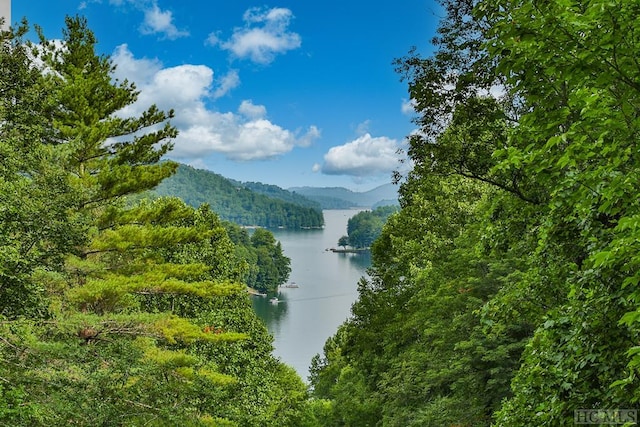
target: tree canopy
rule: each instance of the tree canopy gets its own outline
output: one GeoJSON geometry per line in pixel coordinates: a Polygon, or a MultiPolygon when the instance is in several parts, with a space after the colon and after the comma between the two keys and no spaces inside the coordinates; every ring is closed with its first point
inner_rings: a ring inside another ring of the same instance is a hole
{"type": "Polygon", "coordinates": [[[372,246],[373,266],[362,280],[352,314],[314,359],[311,368],[312,398],[298,375],[272,356],[271,338],[251,310],[244,281],[275,283],[289,275],[289,266],[271,232],[226,226],[209,206],[192,206],[179,199],[140,197],[176,171],[176,163],[160,161],[177,132],[170,122],[172,114],[151,106],[138,117],[121,118],[118,112],[138,99],[134,83],[112,80],[113,63],[95,52],[96,40],[83,18],[67,18],[61,45],[41,37],[38,45],[26,42],[27,24],[0,34],[0,322],[0,422],[10,425],[189,425],[474,426],[573,425],[575,409],[635,408],[640,400],[640,254],[639,149],[640,111],[638,2],[625,0],[549,1],[493,0],[442,0],[444,12],[432,56],[424,58],[413,51],[394,62],[415,104],[417,131],[410,136],[407,150],[413,167],[400,181],[400,211],[388,217],[372,246]]]}
{"type": "Polygon", "coordinates": [[[372,244],[380,235],[387,218],[399,209],[395,206],[388,205],[379,207],[373,210],[362,211],[349,218],[347,225],[347,235],[340,238],[338,242],[338,246],[351,246],[355,248],[369,248],[372,244]]]}
{"type": "MultiPolygon", "coordinates": [[[[173,112],[162,112],[152,105],[138,117],[122,117],[118,112],[138,99],[134,84],[113,79],[114,66],[108,57],[95,54],[96,40],[83,17],[68,17],[61,44],[42,37],[37,45],[25,40],[27,24],[0,34],[0,187],[0,413],[0,423],[15,426],[76,425],[300,425],[315,418],[313,405],[306,400],[306,387],[294,371],[272,357],[272,339],[253,312],[246,291],[247,261],[236,255],[236,247],[218,217],[207,205],[194,208],[175,198],[143,199],[139,195],[153,188],[177,169],[173,162],[160,162],[177,130],[169,123],[173,112]]],[[[272,257],[278,246],[265,235],[258,247],[272,257]]],[[[283,266],[277,271],[281,276],[289,272],[283,266]]]]}
{"type": "Polygon", "coordinates": [[[288,192],[277,187],[256,183],[242,183],[228,179],[209,171],[200,170],[184,165],[180,165],[176,174],[161,183],[153,192],[158,195],[179,197],[192,206],[196,207],[204,203],[208,204],[222,219],[236,224],[248,226],[257,226],[269,228],[289,228],[293,229],[306,228],[321,228],[324,224],[324,219],[319,204],[297,194],[288,192]]]}
{"type": "Polygon", "coordinates": [[[332,401],[332,425],[470,425],[573,425],[575,410],[635,407],[640,399],[637,370],[640,365],[638,267],[638,149],[639,67],[635,55],[640,44],[635,17],[639,7],[636,1],[524,1],[444,0],[445,17],[439,27],[434,54],[424,59],[413,51],[395,62],[415,103],[419,131],[411,134],[408,152],[414,167],[401,183],[401,211],[390,218],[373,247],[373,267],[368,278],[361,281],[353,315],[327,343],[323,355],[316,356],[311,371],[315,396],[332,401]]]}
{"type": "Polygon", "coordinates": [[[248,267],[242,277],[242,281],[252,288],[261,292],[276,291],[278,287],[287,281],[291,271],[289,258],[285,256],[280,243],[269,230],[257,228],[251,236],[247,229],[233,223],[225,222],[224,225],[230,237],[236,248],[236,256],[245,262],[248,267]]]}

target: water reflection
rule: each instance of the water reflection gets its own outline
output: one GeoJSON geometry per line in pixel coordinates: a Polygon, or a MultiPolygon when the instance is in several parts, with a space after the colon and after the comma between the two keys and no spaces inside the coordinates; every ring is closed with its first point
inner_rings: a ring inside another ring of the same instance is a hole
{"type": "Polygon", "coordinates": [[[286,318],[288,304],[287,303],[288,296],[281,292],[274,293],[269,293],[266,297],[258,296],[251,296],[253,308],[257,315],[262,319],[269,319],[269,329],[273,328],[274,330],[279,331],[282,320],[286,318]],[[277,303],[273,303],[269,300],[274,297],[279,299],[277,303]]]}
{"type": "Polygon", "coordinates": [[[371,266],[371,254],[368,250],[367,252],[357,253],[359,254],[349,253],[340,253],[335,255],[345,258],[350,262],[353,263],[356,268],[360,269],[365,270],[371,266]]]}
{"type": "Polygon", "coordinates": [[[263,320],[274,337],[274,354],[288,364],[296,369],[303,379],[307,378],[309,365],[313,356],[321,352],[326,339],[333,335],[339,326],[350,314],[351,305],[357,298],[357,288],[360,278],[365,275],[371,263],[370,253],[334,253],[326,249],[336,247],[340,236],[346,234],[347,221],[360,210],[324,210],[325,228],[321,230],[273,230],[274,235],[281,244],[285,255],[291,259],[291,272],[290,281],[298,284],[300,288],[280,288],[278,292],[270,294],[266,297],[252,297],[254,308],[259,317],[263,320]],[[280,302],[273,305],[268,301],[275,296],[280,302]]]}

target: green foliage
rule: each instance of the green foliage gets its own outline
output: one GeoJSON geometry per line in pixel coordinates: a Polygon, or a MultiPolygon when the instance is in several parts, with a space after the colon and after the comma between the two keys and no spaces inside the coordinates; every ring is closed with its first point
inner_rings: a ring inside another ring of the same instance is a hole
{"type": "Polygon", "coordinates": [[[63,41],[67,49],[60,48],[40,34],[40,55],[47,71],[45,75],[52,111],[55,138],[66,158],[64,168],[77,178],[77,184],[83,191],[82,207],[88,206],[155,187],[160,181],[173,173],[177,165],[170,163],[157,163],[172,147],[170,140],[177,135],[177,130],[166,121],[173,116],[173,112],[165,113],[152,106],[136,118],[122,118],[113,114],[137,100],[135,86],[126,81],[113,81],[111,73],[115,67],[108,57],[97,56],[95,52],[96,40],[92,32],[88,30],[86,19],[79,17],[66,17],[66,28],[63,32],[63,41]],[[115,139],[114,143],[104,144],[109,137],[115,139]],[[159,130],[151,130],[158,125],[159,130]]]}
{"type": "Polygon", "coordinates": [[[466,178],[425,177],[413,184],[411,196],[399,213],[390,217],[380,237],[373,246],[373,266],[370,280],[362,280],[359,288],[360,298],[352,307],[353,316],[326,345],[323,359],[315,358],[311,378],[315,396],[333,400],[335,424],[358,425],[356,420],[370,420],[360,425],[445,425],[457,423],[464,425],[487,425],[491,419],[486,415],[496,408],[509,391],[509,381],[523,347],[522,338],[532,331],[525,318],[516,319],[509,329],[488,337],[485,332],[487,319],[482,319],[480,309],[502,286],[505,276],[517,268],[516,260],[505,260],[491,256],[478,243],[487,206],[495,194],[485,185],[476,184],[466,178]]]}
{"type": "Polygon", "coordinates": [[[246,188],[257,193],[262,194],[277,199],[296,204],[302,206],[312,208],[318,211],[321,211],[321,206],[318,202],[314,201],[296,193],[285,190],[277,186],[258,182],[236,182],[237,186],[246,188]]]}
{"type": "MultiPolygon", "coordinates": [[[[0,254],[0,424],[18,426],[71,425],[199,425],[297,425],[314,414],[306,402],[306,387],[297,375],[272,356],[271,337],[252,311],[242,279],[248,270],[247,261],[236,256],[236,247],[217,216],[206,205],[196,209],[173,197],[147,200],[132,196],[151,189],[176,169],[174,163],[158,161],[170,149],[175,130],[166,120],[172,116],[151,107],[138,118],[122,118],[113,114],[137,100],[134,85],[112,80],[110,58],[95,56],[95,39],[83,18],[67,18],[62,45],[44,40],[29,53],[22,38],[27,31],[26,24],[14,33],[2,33],[0,65],[12,73],[1,73],[0,168],[0,254]]],[[[271,255],[281,255],[281,248],[262,232],[254,243],[271,255]]],[[[277,258],[280,275],[289,263],[277,258]]]]}
{"type": "Polygon", "coordinates": [[[640,399],[638,391],[640,299],[638,290],[638,164],[637,152],[639,88],[632,76],[638,75],[637,1],[444,1],[446,16],[439,27],[435,55],[424,60],[412,52],[395,63],[409,83],[409,91],[419,114],[420,131],[411,135],[408,152],[414,165],[401,187],[401,212],[391,217],[373,247],[371,279],[361,281],[359,301],[353,306],[353,316],[325,346],[324,357],[313,360],[312,383],[316,396],[331,400],[332,425],[352,425],[358,416],[364,425],[549,425],[572,425],[574,409],[633,408],[640,399]]]}
{"type": "Polygon", "coordinates": [[[397,205],[397,188],[392,184],[385,184],[365,192],[355,192],[342,187],[293,187],[288,189],[295,194],[301,195],[320,204],[323,209],[352,209],[355,207],[361,207],[374,209],[379,206],[392,205],[397,205]]]}
{"type": "Polygon", "coordinates": [[[246,229],[232,223],[226,222],[225,227],[236,248],[236,256],[241,260],[245,261],[248,267],[241,278],[248,286],[261,292],[275,291],[277,287],[287,281],[291,271],[289,258],[284,255],[280,242],[275,240],[274,236],[269,230],[257,228],[251,235],[246,229]]]}
{"type": "Polygon", "coordinates": [[[180,165],[176,174],[161,183],[158,187],[154,189],[153,193],[162,196],[174,196],[179,197],[192,206],[196,207],[206,203],[224,220],[247,226],[257,226],[269,228],[318,228],[323,226],[324,222],[321,210],[318,205],[303,197],[272,186],[261,185],[256,183],[241,183],[230,180],[209,171],[195,169],[185,165],[180,165]]]}
{"type": "Polygon", "coordinates": [[[273,289],[287,280],[291,271],[290,264],[290,259],[284,256],[280,242],[276,242],[273,234],[266,230],[262,229],[256,229],[251,237],[251,243],[257,256],[257,261],[258,271],[255,284],[256,288],[260,290],[273,289]]]}
{"type": "Polygon", "coordinates": [[[33,276],[36,269],[53,269],[59,267],[67,250],[83,240],[83,222],[75,217],[69,217],[68,210],[74,207],[78,194],[69,183],[64,173],[54,166],[60,161],[60,155],[51,148],[51,124],[41,118],[49,116],[50,112],[42,102],[47,93],[39,70],[32,66],[29,50],[23,37],[29,29],[24,22],[14,33],[3,32],[0,36],[0,121],[0,246],[0,314],[12,317],[23,315],[36,316],[46,316],[46,304],[43,298],[44,288],[33,276]]]}
{"type": "Polygon", "coordinates": [[[632,285],[637,269],[633,267],[636,233],[632,225],[638,211],[637,186],[638,161],[634,143],[638,130],[638,87],[628,77],[638,71],[635,55],[637,44],[634,20],[629,15],[637,11],[635,2],[594,1],[584,3],[550,2],[546,4],[508,4],[510,15],[508,20],[491,5],[479,6],[477,14],[493,24],[488,41],[489,51],[496,59],[499,70],[522,98],[528,109],[510,135],[511,151],[499,153],[504,170],[519,162],[536,173],[536,180],[548,189],[550,198],[545,226],[540,232],[542,249],[559,244],[567,248],[565,258],[575,266],[575,273],[568,278],[568,302],[550,313],[544,324],[540,325],[514,384],[515,395],[512,403],[526,399],[531,403],[511,412],[501,411],[498,419],[514,425],[513,420],[535,420],[537,409],[544,414],[543,422],[554,424],[570,422],[573,409],[585,406],[621,407],[632,406],[638,400],[637,371],[629,343],[638,340],[638,325],[628,313],[637,311],[637,293],[632,285]],[[548,366],[549,376],[542,382],[531,380],[539,366],[548,366]],[[567,47],[560,52],[549,52],[549,45],[567,47]],[[528,385],[516,388],[524,378],[529,378],[528,385]],[[522,21],[513,27],[512,20],[522,21]]]}
{"type": "Polygon", "coordinates": [[[399,209],[394,206],[381,206],[372,211],[362,211],[352,217],[348,220],[347,229],[348,236],[345,240],[341,238],[338,243],[339,247],[349,245],[356,248],[369,248],[381,233],[387,218],[399,209]]]}

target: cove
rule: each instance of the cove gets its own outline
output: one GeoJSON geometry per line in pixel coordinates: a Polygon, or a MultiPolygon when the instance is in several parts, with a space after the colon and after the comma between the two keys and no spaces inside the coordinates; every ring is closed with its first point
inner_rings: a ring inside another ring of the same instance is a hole
{"type": "Polygon", "coordinates": [[[307,380],[312,357],[317,353],[321,353],[325,342],[350,315],[351,304],[358,298],[357,288],[360,278],[366,275],[366,271],[371,265],[370,253],[336,253],[326,250],[337,247],[338,238],[346,234],[348,219],[363,210],[323,210],[325,227],[321,229],[301,230],[271,230],[282,246],[284,254],[291,259],[291,273],[289,283],[295,283],[298,287],[281,287],[277,293],[270,294],[266,297],[252,297],[253,307],[258,316],[264,321],[269,331],[274,336],[274,355],[296,370],[303,379],[307,380]],[[272,297],[278,298],[278,303],[269,302],[272,297]]]}

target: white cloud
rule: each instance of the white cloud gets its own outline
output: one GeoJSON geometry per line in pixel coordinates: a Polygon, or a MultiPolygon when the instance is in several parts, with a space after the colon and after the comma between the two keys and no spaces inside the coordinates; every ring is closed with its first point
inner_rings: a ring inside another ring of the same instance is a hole
{"type": "Polygon", "coordinates": [[[205,45],[214,46],[218,45],[220,42],[220,40],[217,33],[213,32],[211,33],[210,33],[204,43],[205,45]]]}
{"type": "Polygon", "coordinates": [[[237,70],[230,70],[227,74],[222,77],[217,85],[217,87],[212,95],[215,100],[225,95],[233,89],[240,85],[240,80],[239,75],[237,70]]]}
{"type": "Polygon", "coordinates": [[[155,2],[149,8],[144,9],[144,21],[140,28],[141,32],[144,34],[163,34],[163,36],[171,40],[174,40],[178,38],[188,36],[189,32],[178,30],[177,28],[173,23],[173,15],[171,11],[167,10],[161,10],[155,2]]]}
{"type": "Polygon", "coordinates": [[[267,10],[263,8],[251,8],[244,13],[243,18],[245,26],[241,28],[236,28],[230,39],[226,41],[220,40],[216,34],[211,33],[205,43],[212,45],[220,45],[222,49],[228,50],[236,57],[243,59],[247,58],[258,63],[267,64],[273,61],[275,56],[300,47],[301,39],[297,33],[288,31],[288,27],[293,15],[289,9],[281,8],[274,8],[267,10]]]}
{"type": "Polygon", "coordinates": [[[239,107],[238,112],[247,117],[256,119],[263,118],[266,114],[266,108],[261,105],[254,105],[251,100],[244,100],[239,107]]]}
{"type": "Polygon", "coordinates": [[[402,101],[401,110],[403,114],[408,115],[414,115],[416,112],[415,107],[416,109],[416,101],[413,99],[403,99],[402,101]]]}
{"type": "MultiPolygon", "coordinates": [[[[158,5],[157,0],[109,0],[108,3],[113,6],[120,7],[128,5],[136,10],[143,12],[144,18],[139,28],[140,33],[150,35],[159,34],[161,38],[173,40],[182,37],[189,36],[189,32],[184,30],[179,30],[174,23],[173,12],[169,10],[162,10],[158,5]]],[[[89,3],[101,3],[103,0],[83,0],[80,5],[80,9],[86,8],[89,3]]]]}
{"type": "Polygon", "coordinates": [[[333,147],[324,155],[324,162],[321,169],[324,174],[335,175],[351,175],[360,177],[367,176],[374,176],[384,174],[388,174],[399,167],[400,156],[398,153],[399,145],[396,140],[385,137],[372,137],[368,132],[354,140],[343,145],[333,147]]]}
{"type": "MultiPolygon", "coordinates": [[[[258,160],[270,158],[289,153],[295,146],[307,146],[320,135],[316,127],[312,126],[307,131],[296,131],[288,130],[268,120],[266,107],[246,100],[241,103],[237,113],[229,112],[224,113],[212,110],[206,105],[205,100],[214,98],[217,92],[213,69],[202,65],[183,65],[164,69],[158,60],[136,59],[125,44],[116,49],[112,58],[117,65],[117,76],[121,78],[125,75],[131,81],[135,82],[140,94],[137,102],[119,113],[124,116],[137,115],[153,103],[163,110],[175,109],[175,117],[172,122],[180,132],[170,156],[191,163],[197,159],[215,153],[221,153],[231,160],[258,160]]],[[[218,87],[224,86],[228,73],[218,87]]]]}
{"type": "Polygon", "coordinates": [[[111,58],[117,66],[114,76],[122,80],[127,79],[131,82],[146,82],[153,78],[154,75],[162,69],[162,63],[156,59],[136,59],[130,51],[126,43],[117,47],[111,58]]]}
{"type": "Polygon", "coordinates": [[[301,136],[298,141],[298,145],[304,147],[308,147],[317,139],[321,136],[321,132],[317,127],[312,125],[309,128],[304,135],[301,136]]]}
{"type": "Polygon", "coordinates": [[[363,135],[369,132],[369,130],[371,122],[370,120],[365,120],[365,121],[359,124],[358,125],[356,129],[357,134],[359,135],[363,135]]]}

